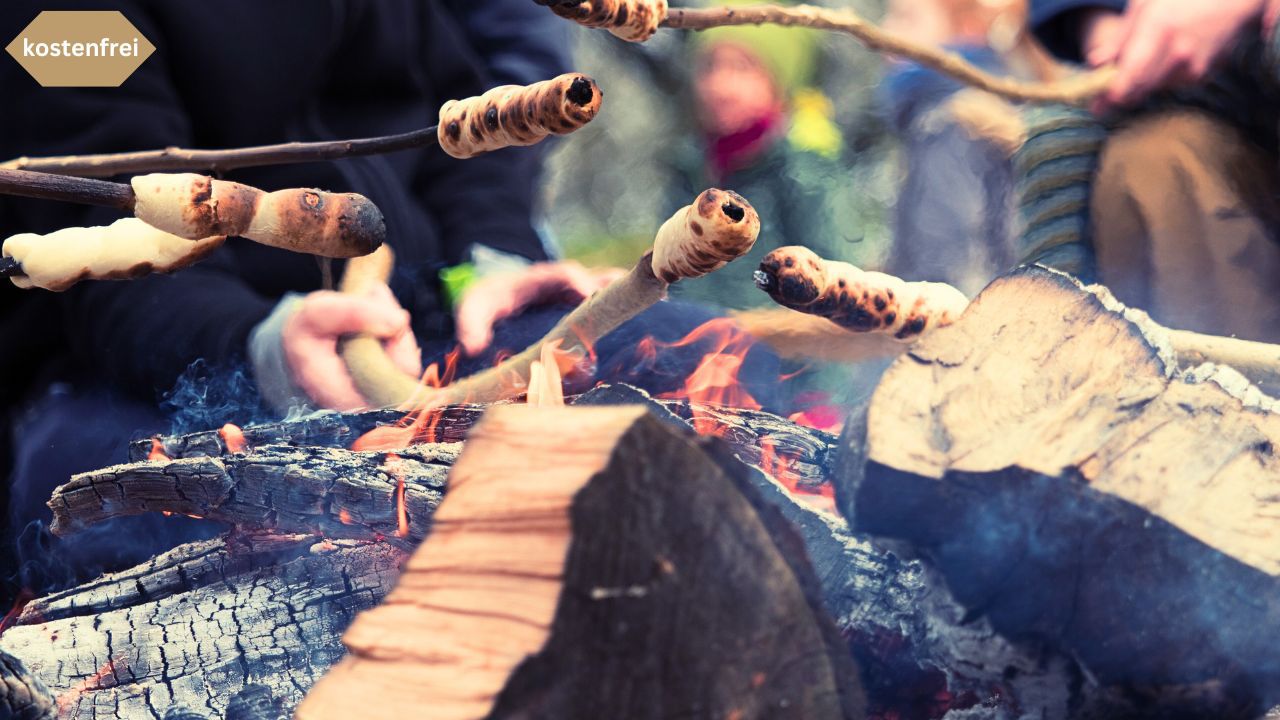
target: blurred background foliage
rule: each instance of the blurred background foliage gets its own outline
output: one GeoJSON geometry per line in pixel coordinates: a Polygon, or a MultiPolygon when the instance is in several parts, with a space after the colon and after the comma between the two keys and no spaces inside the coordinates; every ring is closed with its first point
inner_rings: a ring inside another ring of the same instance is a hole
{"type": "MultiPolygon", "coordinates": [[[[629,266],[650,245],[657,227],[673,212],[672,190],[687,184],[674,160],[680,148],[700,141],[692,89],[694,47],[698,41],[694,33],[661,31],[646,44],[625,43],[607,33],[577,28],[574,34],[575,68],[596,78],[606,93],[604,108],[597,119],[553,150],[545,177],[542,220],[547,240],[564,255],[590,265],[629,266]]],[[[842,172],[825,178],[840,199],[839,243],[849,243],[840,256],[864,267],[881,267],[890,249],[891,212],[899,181],[896,139],[890,134],[878,105],[877,90],[884,73],[884,60],[845,35],[815,32],[816,64],[810,87],[793,88],[790,139],[826,154],[837,154],[842,172]]],[[[886,10],[883,0],[831,0],[811,4],[849,8],[878,21],[886,10]]]]}

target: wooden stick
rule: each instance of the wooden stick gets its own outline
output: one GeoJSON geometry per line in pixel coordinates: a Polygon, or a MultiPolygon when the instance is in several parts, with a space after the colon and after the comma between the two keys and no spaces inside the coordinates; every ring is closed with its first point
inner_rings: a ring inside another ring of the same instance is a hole
{"type": "Polygon", "coordinates": [[[1232,367],[1269,395],[1280,398],[1280,345],[1205,334],[1182,330],[1169,329],[1169,338],[1181,367],[1186,368],[1204,363],[1211,363],[1232,367]]]}
{"type": "Polygon", "coordinates": [[[221,150],[196,150],[173,147],[157,150],[103,154],[42,157],[22,157],[0,164],[0,169],[21,169],[85,177],[103,177],[154,172],[203,171],[216,174],[242,168],[272,165],[303,163],[388,153],[436,145],[438,141],[438,126],[395,135],[333,141],[295,142],[221,150]]]}
{"type": "Polygon", "coordinates": [[[134,190],[126,184],[22,170],[0,169],[0,194],[100,206],[111,207],[132,212],[135,199],[134,190]]]}
{"type": "MultiPolygon", "coordinates": [[[[678,211],[657,233],[654,250],[646,253],[628,273],[591,296],[562,319],[542,339],[497,366],[439,389],[424,388],[417,378],[408,376],[395,367],[376,338],[358,336],[342,340],[338,348],[361,394],[372,404],[385,407],[412,405],[423,399],[433,407],[451,404],[496,402],[521,395],[527,389],[532,362],[539,359],[544,345],[559,343],[559,355],[578,361],[588,360],[598,340],[664,298],[670,283],[707,274],[749,251],[758,236],[761,221],[752,206],[738,194],[711,188],[698,196],[694,203],[678,211]]],[[[389,251],[382,250],[350,262],[340,290],[352,294],[362,294],[371,284],[385,283],[393,263],[389,251]]]]}
{"type": "Polygon", "coordinates": [[[21,263],[12,257],[0,256],[0,276],[5,278],[21,276],[25,274],[21,263]]]}
{"type": "Polygon", "coordinates": [[[724,26],[772,24],[828,30],[851,35],[872,50],[911,60],[969,85],[1012,100],[1047,103],[1083,104],[1106,89],[1114,76],[1115,67],[1105,67],[1053,82],[1023,82],[990,74],[976,67],[955,53],[924,45],[882,29],[850,10],[836,10],[803,5],[789,7],[763,5],[748,7],[732,7],[701,9],[671,9],[661,26],[675,29],[702,30],[724,26]]]}

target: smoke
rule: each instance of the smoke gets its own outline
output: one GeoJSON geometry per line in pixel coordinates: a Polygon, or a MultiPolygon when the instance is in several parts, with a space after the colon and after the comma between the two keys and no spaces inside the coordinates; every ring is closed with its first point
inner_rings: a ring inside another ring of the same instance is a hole
{"type": "Polygon", "coordinates": [[[160,408],[171,419],[170,434],[182,434],[216,428],[228,423],[244,426],[276,419],[264,402],[244,362],[238,361],[223,365],[211,365],[202,360],[197,360],[181,375],[172,390],[164,394],[160,408]]]}

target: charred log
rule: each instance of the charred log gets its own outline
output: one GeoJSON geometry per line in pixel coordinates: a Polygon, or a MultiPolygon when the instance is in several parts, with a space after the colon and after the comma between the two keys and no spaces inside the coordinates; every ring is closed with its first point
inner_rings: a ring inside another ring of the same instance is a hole
{"type": "Polygon", "coordinates": [[[1280,526],[1276,500],[1280,495],[1280,420],[1273,403],[1228,368],[1204,366],[1179,374],[1163,331],[1097,287],[1085,288],[1064,275],[1032,267],[992,283],[959,322],[921,343],[889,370],[867,409],[849,423],[837,474],[840,506],[856,530],[898,541],[938,569],[959,602],[1013,640],[1046,642],[1069,653],[1101,684],[1120,688],[1162,716],[1249,716],[1280,690],[1280,658],[1272,642],[1280,628],[1280,526]]]}
{"type": "Polygon", "coordinates": [[[67,536],[82,528],[110,518],[152,512],[178,513],[226,522],[243,529],[320,534],[326,537],[371,539],[394,536],[417,540],[425,535],[431,513],[442,497],[448,471],[457,453],[457,445],[416,445],[397,453],[356,452],[334,449],[267,446],[246,454],[135,463],[78,475],[57,489],[49,504],[54,514],[53,533],[67,536]],[[402,529],[399,513],[402,505],[407,516],[402,529]]]}
{"type": "Polygon", "coordinates": [[[450,495],[437,512],[433,532],[408,565],[399,586],[377,610],[363,614],[343,638],[352,654],[314,687],[296,716],[308,720],[351,717],[367,710],[367,697],[379,697],[380,711],[392,716],[431,706],[434,717],[753,717],[862,718],[863,699],[852,663],[822,605],[819,587],[797,539],[757,496],[736,462],[717,462],[703,440],[668,429],[640,408],[539,408],[512,406],[494,408],[474,430],[452,477],[450,495]]]}
{"type": "Polygon", "coordinates": [[[0,651],[0,717],[15,720],[54,720],[57,710],[54,698],[40,679],[28,671],[21,661],[5,652],[0,651]]]}
{"type": "Polygon", "coordinates": [[[338,637],[357,612],[375,606],[394,583],[406,554],[389,543],[324,540],[309,536],[242,536],[183,546],[129,572],[105,576],[97,582],[32,603],[0,640],[0,648],[22,659],[58,700],[60,717],[161,717],[170,712],[208,718],[230,717],[228,705],[247,685],[265,685],[277,706],[292,707],[316,678],[343,654],[338,637]]]}

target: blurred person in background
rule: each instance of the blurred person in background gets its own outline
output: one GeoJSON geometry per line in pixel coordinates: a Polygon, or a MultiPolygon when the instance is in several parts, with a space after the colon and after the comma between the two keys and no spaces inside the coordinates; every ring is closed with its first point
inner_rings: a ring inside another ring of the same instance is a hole
{"type": "MultiPolygon", "coordinates": [[[[902,143],[903,180],[894,211],[893,245],[885,271],[909,279],[950,283],[972,297],[991,280],[1016,263],[1012,168],[1007,148],[977,135],[956,117],[957,104],[990,101],[946,76],[908,61],[890,61],[880,92],[885,117],[902,143]]],[[[891,0],[883,26],[926,45],[944,47],[994,75],[1027,74],[1028,69],[1013,52],[1016,35],[1026,19],[1026,0],[891,0]]]]}
{"type": "Polygon", "coordinates": [[[1148,310],[1158,321],[1178,328],[1280,343],[1280,211],[1276,119],[1280,114],[1279,54],[1272,31],[1280,6],[1275,0],[1031,0],[1031,21],[1039,37],[1061,57],[1095,66],[1115,64],[1118,72],[1107,91],[1091,108],[1112,126],[1091,193],[1091,228],[1099,279],[1124,302],[1148,310]]]}
{"type": "Polygon", "coordinates": [[[848,197],[854,192],[841,159],[843,137],[832,122],[831,102],[813,85],[819,57],[818,34],[812,31],[767,25],[718,28],[692,34],[692,101],[699,136],[680,141],[667,158],[676,179],[670,204],[672,210],[684,203],[696,187],[715,186],[735,191],[747,198],[758,211],[763,223],[760,238],[750,254],[716,274],[674,286],[673,297],[729,309],[743,309],[770,305],[770,299],[753,286],[751,274],[769,251],[785,245],[806,245],[829,259],[854,260],[859,233],[848,197]]]}

